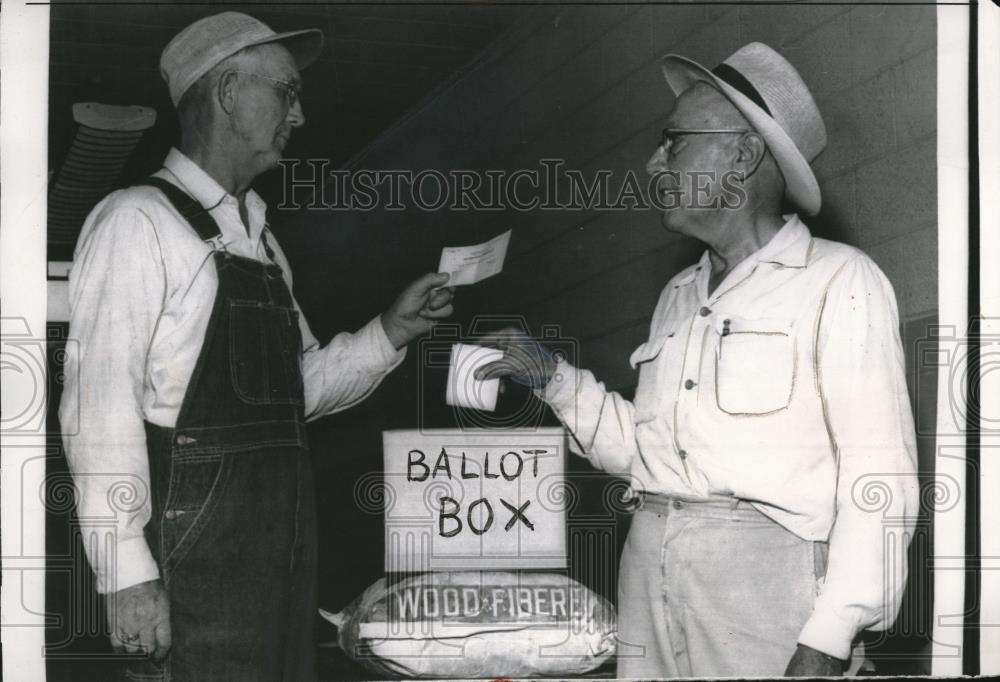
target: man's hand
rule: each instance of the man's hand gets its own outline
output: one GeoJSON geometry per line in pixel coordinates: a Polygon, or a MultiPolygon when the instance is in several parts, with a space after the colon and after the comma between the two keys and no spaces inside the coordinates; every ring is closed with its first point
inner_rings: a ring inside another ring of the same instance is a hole
{"type": "Polygon", "coordinates": [[[449,279],[448,273],[428,273],[407,286],[388,310],[382,314],[381,321],[387,337],[396,349],[400,349],[416,338],[430,331],[435,321],[450,316],[453,311],[452,301],[455,287],[441,288],[449,279]]]}
{"type": "Polygon", "coordinates": [[[484,345],[493,345],[505,351],[504,358],[486,364],[475,371],[475,380],[486,380],[509,376],[518,382],[536,388],[542,388],[550,381],[556,370],[557,360],[546,347],[516,327],[508,327],[478,340],[484,345]]]}
{"type": "Polygon", "coordinates": [[[798,644],[796,649],[784,673],[785,677],[825,677],[842,676],[844,668],[844,661],[825,654],[802,644],[798,644]]]}
{"type": "Polygon", "coordinates": [[[165,659],[172,645],[171,634],[169,599],[160,579],[137,584],[108,595],[107,615],[113,649],[133,653],[143,651],[159,663],[165,659]]]}

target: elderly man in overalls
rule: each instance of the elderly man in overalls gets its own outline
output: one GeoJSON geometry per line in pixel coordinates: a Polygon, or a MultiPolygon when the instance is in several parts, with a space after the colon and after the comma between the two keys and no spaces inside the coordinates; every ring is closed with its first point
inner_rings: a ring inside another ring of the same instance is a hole
{"type": "Polygon", "coordinates": [[[278,34],[249,15],[228,12],[201,19],[180,32],[163,50],[160,66],[181,123],[181,145],[169,152],[162,169],[139,185],[112,193],[93,210],[83,227],[70,277],[72,347],[61,411],[62,423],[80,423],[79,432],[65,435],[66,452],[78,489],[78,511],[98,591],[107,595],[113,645],[136,656],[123,670],[129,680],[307,680],[315,677],[314,623],[317,611],[317,529],[305,421],[358,404],[402,360],[406,345],[452,311],[448,275],[428,274],[408,286],[389,309],[353,334],[343,333],[321,348],[292,298],[289,265],[265,223],[265,203],[249,186],[258,175],[276,166],[293,130],[303,124],[300,70],[318,58],[323,36],[317,29],[278,34]]]}

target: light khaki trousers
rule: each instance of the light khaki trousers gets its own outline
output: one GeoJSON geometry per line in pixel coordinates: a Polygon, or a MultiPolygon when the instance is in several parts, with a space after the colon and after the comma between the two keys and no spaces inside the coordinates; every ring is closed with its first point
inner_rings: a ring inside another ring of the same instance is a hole
{"type": "Polygon", "coordinates": [[[757,511],[750,504],[729,497],[698,502],[646,495],[633,519],[620,564],[618,617],[619,636],[617,677],[688,677],[781,676],[795,650],[797,637],[810,615],[826,565],[827,544],[803,540],[757,511]]]}

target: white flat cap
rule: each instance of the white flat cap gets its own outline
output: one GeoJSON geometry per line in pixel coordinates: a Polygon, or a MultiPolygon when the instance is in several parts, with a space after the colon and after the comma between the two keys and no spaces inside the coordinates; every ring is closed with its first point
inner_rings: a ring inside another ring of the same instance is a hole
{"type": "Polygon", "coordinates": [[[269,43],[279,42],[289,50],[300,70],[314,62],[321,52],[323,44],[323,33],[318,29],[308,29],[282,33],[277,33],[261,21],[240,12],[224,12],[203,18],[189,25],[176,35],[164,49],[160,59],[160,72],[167,84],[172,102],[176,107],[185,92],[202,76],[221,61],[247,47],[269,43]]]}

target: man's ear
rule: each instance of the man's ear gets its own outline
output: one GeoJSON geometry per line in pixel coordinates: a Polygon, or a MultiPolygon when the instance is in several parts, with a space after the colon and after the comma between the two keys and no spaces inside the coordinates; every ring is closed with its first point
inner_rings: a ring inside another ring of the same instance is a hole
{"type": "Polygon", "coordinates": [[[766,144],[761,136],[755,132],[751,132],[743,136],[739,144],[737,162],[740,170],[742,170],[744,179],[751,177],[758,169],[766,154],[767,150],[766,144]]]}
{"type": "Polygon", "coordinates": [[[238,75],[235,71],[227,70],[220,77],[217,85],[216,92],[217,101],[224,112],[228,115],[232,114],[235,109],[238,98],[238,75]]]}

